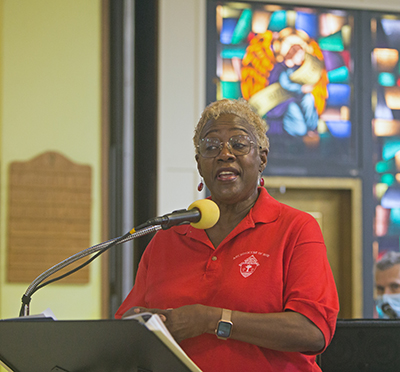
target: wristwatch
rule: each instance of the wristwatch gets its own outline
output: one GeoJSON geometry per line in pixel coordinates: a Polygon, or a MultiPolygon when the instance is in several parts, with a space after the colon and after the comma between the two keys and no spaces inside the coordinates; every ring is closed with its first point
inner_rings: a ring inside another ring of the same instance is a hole
{"type": "Polygon", "coordinates": [[[215,332],[217,337],[220,339],[226,340],[231,336],[233,324],[231,320],[232,311],[231,310],[223,309],[221,318],[218,323],[215,332]]]}

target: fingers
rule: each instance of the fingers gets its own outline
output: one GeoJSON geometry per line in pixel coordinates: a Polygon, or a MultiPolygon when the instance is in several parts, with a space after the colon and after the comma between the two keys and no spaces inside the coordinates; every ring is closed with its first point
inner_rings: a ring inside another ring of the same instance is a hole
{"type": "Polygon", "coordinates": [[[166,314],[171,310],[149,309],[141,307],[134,307],[126,311],[122,316],[122,318],[125,318],[130,316],[135,315],[142,313],[147,312],[154,314],[158,314],[163,322],[166,322],[167,319],[166,314]]]}
{"type": "Polygon", "coordinates": [[[139,314],[148,313],[157,314],[164,323],[174,338],[179,342],[187,338],[194,337],[206,332],[208,322],[207,320],[206,307],[199,305],[188,305],[175,309],[171,308],[165,309],[150,309],[142,307],[133,307],[123,314],[122,318],[135,315],[140,316],[139,314]]]}
{"type": "Polygon", "coordinates": [[[141,312],[139,308],[132,308],[128,310],[122,315],[122,318],[127,318],[125,317],[131,316],[137,314],[141,312]]]}

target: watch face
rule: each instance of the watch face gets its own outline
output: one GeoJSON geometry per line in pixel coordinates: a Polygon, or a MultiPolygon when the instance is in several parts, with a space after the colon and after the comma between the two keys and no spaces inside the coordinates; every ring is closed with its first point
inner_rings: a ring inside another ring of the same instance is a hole
{"type": "Polygon", "coordinates": [[[225,338],[229,337],[231,332],[232,324],[228,322],[219,322],[217,333],[217,336],[220,337],[225,338]]]}

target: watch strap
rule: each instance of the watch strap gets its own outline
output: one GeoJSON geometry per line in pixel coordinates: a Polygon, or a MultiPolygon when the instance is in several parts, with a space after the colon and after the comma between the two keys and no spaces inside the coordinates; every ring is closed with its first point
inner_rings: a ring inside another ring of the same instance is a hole
{"type": "Polygon", "coordinates": [[[224,321],[231,322],[232,312],[232,310],[226,309],[222,309],[222,312],[221,321],[224,321]]]}

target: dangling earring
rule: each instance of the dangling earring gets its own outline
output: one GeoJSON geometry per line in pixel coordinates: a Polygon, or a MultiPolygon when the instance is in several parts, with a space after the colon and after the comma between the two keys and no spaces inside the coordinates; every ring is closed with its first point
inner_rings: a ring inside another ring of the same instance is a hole
{"type": "Polygon", "coordinates": [[[263,187],[265,183],[263,178],[261,176],[259,180],[259,184],[262,188],[263,187]]]}
{"type": "Polygon", "coordinates": [[[200,183],[199,183],[197,188],[200,193],[203,189],[204,187],[203,179],[201,179],[200,183]]]}

